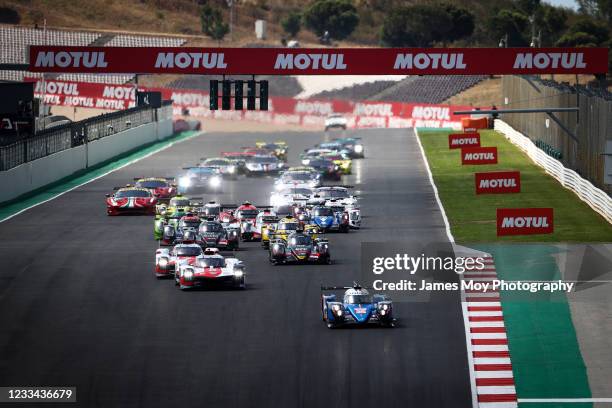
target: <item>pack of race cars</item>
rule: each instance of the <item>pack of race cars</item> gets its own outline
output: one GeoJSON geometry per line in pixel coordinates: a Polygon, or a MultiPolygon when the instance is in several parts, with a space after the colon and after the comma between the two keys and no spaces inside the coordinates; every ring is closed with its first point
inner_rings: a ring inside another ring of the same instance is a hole
{"type": "MultiPolygon", "coordinates": [[[[158,278],[172,278],[181,290],[203,287],[222,286],[238,289],[246,289],[246,267],[233,253],[245,242],[260,242],[271,265],[292,264],[331,264],[332,260],[328,232],[348,233],[361,227],[361,214],[358,197],[349,185],[326,185],[326,181],[339,181],[344,174],[351,174],[353,158],[364,158],[364,149],[359,138],[338,138],[306,150],[299,156],[302,166],[290,167],[286,165],[288,146],[282,141],[272,143],[262,142],[235,152],[222,152],[220,157],[204,158],[196,165],[184,168],[177,177],[142,177],[134,179],[134,183],[118,188],[106,196],[107,215],[112,216],[126,214],[154,215],[153,237],[159,243],[155,253],[154,275],[158,278]],[[224,203],[191,196],[191,193],[202,194],[222,191],[224,184],[243,176],[248,177],[274,175],[274,189],[270,194],[269,202],[262,205],[245,201],[241,203],[224,203]],[[223,256],[221,252],[232,251],[232,256],[223,256]]],[[[345,289],[344,302],[337,301],[334,295],[322,295],[322,316],[328,327],[332,328],[351,323],[359,324],[374,323],[391,327],[394,321],[390,300],[377,295],[371,297],[366,289],[355,284],[345,289]]]]}

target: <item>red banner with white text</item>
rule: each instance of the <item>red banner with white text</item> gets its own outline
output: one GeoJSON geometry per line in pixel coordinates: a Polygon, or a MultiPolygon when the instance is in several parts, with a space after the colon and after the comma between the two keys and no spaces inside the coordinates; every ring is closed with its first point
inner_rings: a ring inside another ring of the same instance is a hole
{"type": "MultiPolygon", "coordinates": [[[[187,109],[190,116],[202,118],[216,118],[234,120],[242,119],[279,124],[290,124],[323,127],[325,118],[332,113],[341,113],[348,119],[348,128],[397,128],[420,127],[461,129],[461,116],[452,114],[453,110],[470,110],[469,106],[438,105],[415,103],[329,100],[298,99],[283,97],[270,97],[268,111],[210,111],[208,93],[197,90],[159,88],[140,88],[140,90],[161,92],[163,99],[173,99],[174,115],[181,115],[187,109]]],[[[134,106],[136,88],[132,85],[117,85],[51,80],[46,80],[45,104],[50,105],[119,110],[134,106]]],[[[42,97],[42,81],[37,78],[27,78],[24,80],[36,82],[35,93],[37,97],[42,97]]]]}
{"type": "Polygon", "coordinates": [[[106,47],[58,46],[31,46],[29,71],[36,72],[80,73],[172,74],[259,75],[377,75],[392,74],[403,75],[546,74],[603,74],[608,72],[608,48],[385,48],[335,48],[331,49],[309,48],[296,49],[278,48],[207,48],[185,47],[106,47]]]}

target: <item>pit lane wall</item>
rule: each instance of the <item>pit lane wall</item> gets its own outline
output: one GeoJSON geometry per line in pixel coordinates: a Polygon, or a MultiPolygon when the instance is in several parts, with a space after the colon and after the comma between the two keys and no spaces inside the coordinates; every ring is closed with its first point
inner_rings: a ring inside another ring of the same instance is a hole
{"type": "Polygon", "coordinates": [[[165,139],[172,135],[172,118],[165,117],[156,122],[144,124],[86,144],[61,151],[57,153],[28,162],[8,170],[0,172],[0,204],[12,201],[88,168],[95,166],[151,143],[165,139]]]}
{"type": "MultiPolygon", "coordinates": [[[[461,116],[452,114],[454,110],[471,110],[471,106],[457,106],[414,103],[334,100],[298,99],[283,97],[269,97],[269,111],[210,111],[208,94],[199,90],[160,88],[140,88],[144,90],[161,92],[164,99],[173,99],[174,115],[181,115],[184,109],[188,109],[191,116],[202,118],[217,118],[231,120],[248,120],[267,123],[301,125],[323,127],[325,118],[332,113],[340,113],[348,119],[348,128],[409,128],[416,127],[461,129],[461,116]]],[[[126,108],[134,105],[135,88],[130,85],[114,85],[78,82],[50,80],[46,82],[45,104],[54,105],[117,110],[126,108]]],[[[42,82],[36,78],[28,78],[24,80],[36,82],[35,88],[36,96],[42,97],[43,91],[42,82]]]]}

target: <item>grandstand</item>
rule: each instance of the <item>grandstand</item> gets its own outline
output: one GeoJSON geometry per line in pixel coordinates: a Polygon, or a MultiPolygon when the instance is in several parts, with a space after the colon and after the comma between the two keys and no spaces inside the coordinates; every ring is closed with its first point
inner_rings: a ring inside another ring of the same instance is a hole
{"type": "Polygon", "coordinates": [[[488,77],[484,75],[460,76],[443,75],[441,76],[411,76],[399,81],[379,81],[361,84],[329,91],[322,92],[313,96],[313,98],[338,99],[362,99],[376,101],[392,101],[439,104],[451,97],[472,87],[488,77]]]}
{"type": "MultiPolygon", "coordinates": [[[[68,31],[49,29],[45,31],[41,29],[0,25],[0,63],[6,63],[23,64],[27,63],[28,45],[42,45],[46,44],[84,46],[90,45],[101,46],[148,47],[171,47],[180,46],[186,43],[184,39],[173,37],[160,37],[122,34],[105,34],[90,32],[68,31]]],[[[61,74],[52,77],[57,80],[114,84],[123,84],[134,80],[134,75],[61,74]]],[[[0,81],[22,81],[25,76],[36,77],[40,75],[21,71],[0,71],[0,81]]]]}

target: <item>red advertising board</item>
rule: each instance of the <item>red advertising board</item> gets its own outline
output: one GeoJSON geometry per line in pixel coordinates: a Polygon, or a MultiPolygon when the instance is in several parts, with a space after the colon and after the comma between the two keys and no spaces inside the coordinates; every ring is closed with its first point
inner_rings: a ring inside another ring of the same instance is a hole
{"type": "Polygon", "coordinates": [[[449,134],[448,139],[449,149],[455,149],[465,147],[480,147],[480,133],[458,133],[456,134],[449,134]]]}
{"type": "Polygon", "coordinates": [[[602,74],[608,72],[608,48],[389,48],[340,48],[328,49],[306,48],[298,49],[276,48],[212,48],[190,47],[126,47],[30,46],[30,71],[37,72],[90,73],[177,74],[218,74],[233,75],[237,74],[276,75],[371,75],[390,74],[405,75],[544,74],[602,74]]]}
{"type": "Polygon", "coordinates": [[[461,149],[461,155],[462,165],[475,165],[494,164],[498,164],[498,156],[497,147],[465,147],[461,149]]]}
{"type": "Polygon", "coordinates": [[[476,194],[494,194],[515,193],[519,193],[521,189],[520,178],[520,171],[509,171],[507,172],[493,172],[475,173],[475,180],[476,194]]]}
{"type": "MultiPolygon", "coordinates": [[[[206,118],[218,118],[234,120],[245,119],[261,122],[271,122],[279,124],[290,124],[323,126],[325,117],[332,113],[341,113],[348,119],[348,127],[353,128],[391,127],[396,128],[425,127],[434,128],[460,128],[460,120],[462,116],[453,114],[454,110],[469,110],[471,107],[393,102],[380,102],[362,101],[299,99],[283,97],[269,97],[269,112],[253,111],[210,111],[208,94],[198,90],[142,87],[138,89],[145,91],[160,91],[164,100],[172,99],[176,114],[180,115],[183,109],[188,109],[191,116],[206,118]]],[[[134,105],[135,87],[131,85],[106,84],[51,80],[47,79],[46,84],[45,104],[49,105],[68,106],[114,110],[124,109],[134,105]]],[[[43,89],[41,79],[29,77],[24,80],[36,82],[35,89],[36,96],[41,97],[43,89]]]]}
{"type": "Polygon", "coordinates": [[[523,235],[544,234],[550,234],[554,232],[553,208],[499,208],[497,211],[497,236],[523,235]]]}

